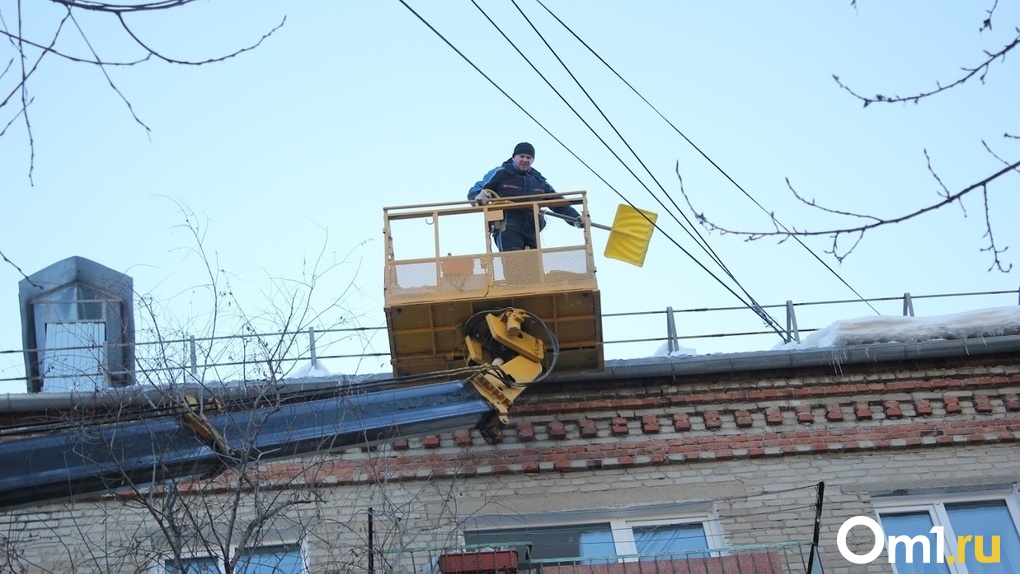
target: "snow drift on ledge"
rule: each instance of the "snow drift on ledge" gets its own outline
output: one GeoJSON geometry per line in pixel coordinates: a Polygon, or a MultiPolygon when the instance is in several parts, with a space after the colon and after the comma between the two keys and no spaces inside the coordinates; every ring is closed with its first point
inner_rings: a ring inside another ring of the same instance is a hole
{"type": "Polygon", "coordinates": [[[952,340],[1020,334],[1020,306],[984,309],[948,315],[928,317],[884,316],[858,318],[840,321],[809,334],[798,343],[780,344],[773,349],[786,349],[856,345],[893,342],[908,343],[932,340],[952,340]]]}
{"type": "MultiPolygon", "coordinates": [[[[791,350],[808,348],[831,347],[884,343],[913,343],[931,340],[952,340],[1020,334],[1020,306],[1010,306],[984,309],[947,315],[927,317],[887,316],[863,317],[839,321],[809,334],[798,343],[780,343],[770,350],[791,350]]],[[[698,356],[697,350],[682,347],[672,352],[668,351],[667,343],[663,343],[653,356],[698,356]]]]}

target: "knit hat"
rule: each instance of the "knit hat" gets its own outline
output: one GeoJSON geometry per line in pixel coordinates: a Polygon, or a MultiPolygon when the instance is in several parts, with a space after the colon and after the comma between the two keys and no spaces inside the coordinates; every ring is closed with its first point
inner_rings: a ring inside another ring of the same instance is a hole
{"type": "Polygon", "coordinates": [[[522,142],[517,144],[513,152],[512,157],[522,153],[535,157],[535,150],[532,144],[526,142],[522,142]]]}

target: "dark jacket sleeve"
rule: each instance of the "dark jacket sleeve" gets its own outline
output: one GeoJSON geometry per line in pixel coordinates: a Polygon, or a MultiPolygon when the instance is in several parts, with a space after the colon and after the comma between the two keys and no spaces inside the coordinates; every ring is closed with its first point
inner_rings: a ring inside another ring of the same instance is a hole
{"type": "Polygon", "coordinates": [[[488,172],[470,188],[466,198],[473,201],[481,190],[488,187],[491,183],[493,179],[502,168],[502,166],[498,166],[488,172]]]}
{"type": "MultiPolygon", "coordinates": [[[[579,212],[572,206],[568,205],[551,207],[550,210],[564,216],[570,217],[575,220],[581,217],[579,212]]],[[[555,193],[554,189],[543,176],[542,181],[546,190],[545,193],[555,193]]],[[[571,222],[564,220],[566,223],[571,224],[571,222]]]]}

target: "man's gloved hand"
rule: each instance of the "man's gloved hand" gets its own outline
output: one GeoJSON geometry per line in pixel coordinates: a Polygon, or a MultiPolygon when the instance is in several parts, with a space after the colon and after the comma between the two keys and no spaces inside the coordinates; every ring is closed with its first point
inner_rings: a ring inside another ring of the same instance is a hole
{"type": "Polygon", "coordinates": [[[580,215],[577,219],[570,221],[571,225],[572,225],[577,228],[583,229],[585,227],[583,219],[580,215]]]}
{"type": "Polygon", "coordinates": [[[474,200],[477,205],[485,205],[489,203],[493,198],[494,194],[495,193],[488,189],[482,189],[476,196],[474,200]]]}

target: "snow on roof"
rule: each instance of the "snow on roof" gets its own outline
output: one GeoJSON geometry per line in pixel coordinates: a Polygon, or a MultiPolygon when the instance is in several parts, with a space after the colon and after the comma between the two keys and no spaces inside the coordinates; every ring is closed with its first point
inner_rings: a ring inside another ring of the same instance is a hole
{"type": "Polygon", "coordinates": [[[839,321],[809,334],[798,343],[778,344],[774,350],[820,347],[833,347],[893,342],[909,343],[933,340],[955,340],[1020,334],[1020,306],[1010,306],[984,309],[954,314],[929,317],[893,317],[883,316],[858,318],[839,321]]]}
{"type": "MultiPolygon", "coordinates": [[[[826,327],[810,333],[799,342],[778,344],[770,350],[790,350],[875,344],[880,343],[912,343],[935,340],[955,340],[1020,334],[1020,306],[1010,306],[984,309],[947,315],[927,317],[889,316],[864,317],[838,321],[826,327]]],[[[659,357],[698,356],[698,352],[693,348],[680,347],[670,352],[667,343],[663,343],[652,356],[659,357]]]]}

